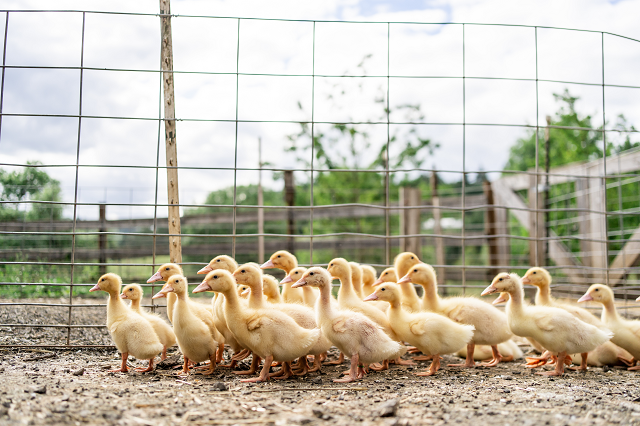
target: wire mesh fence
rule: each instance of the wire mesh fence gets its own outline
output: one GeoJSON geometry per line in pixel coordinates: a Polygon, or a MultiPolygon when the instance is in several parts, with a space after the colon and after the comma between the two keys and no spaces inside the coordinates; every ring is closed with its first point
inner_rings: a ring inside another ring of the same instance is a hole
{"type": "MultiPolygon", "coordinates": [[[[0,93],[0,147],[12,147],[0,160],[3,170],[0,234],[3,346],[74,346],[106,344],[102,300],[89,297],[87,291],[103,272],[116,272],[127,282],[142,282],[170,257],[170,239],[180,237],[185,274],[194,282],[197,270],[217,254],[232,254],[239,262],[254,261],[279,249],[293,250],[303,265],[322,265],[338,255],[379,268],[389,266],[399,251],[411,249],[438,270],[440,287],[446,294],[478,293],[498,270],[522,272],[534,264],[547,267],[554,277],[554,290],[572,297],[593,282],[611,283],[631,314],[638,289],[640,153],[633,142],[638,130],[615,116],[635,116],[640,82],[629,70],[640,41],[610,33],[561,28],[453,23],[316,21],[82,11],[1,11],[5,18],[0,93]],[[161,63],[161,19],[172,18],[175,65],[169,69],[161,63]],[[176,81],[176,118],[166,116],[163,86],[168,74],[176,81]],[[168,121],[176,125],[177,165],[167,163],[164,130],[168,121]],[[545,122],[544,117],[555,110],[551,95],[567,90],[562,97],[570,109],[545,122]],[[577,98],[568,93],[579,93],[592,115],[583,119],[572,109],[577,98]],[[180,233],[172,233],[166,210],[180,207],[180,233]],[[181,203],[171,200],[172,171],[178,171],[181,203]],[[584,156],[568,156],[567,138],[580,143],[584,156]],[[37,39],[38,26],[66,27],[37,39]],[[34,52],[19,52],[24,40],[34,43],[34,52]],[[39,142],[29,152],[30,132],[39,142]],[[125,34],[119,40],[108,35],[117,29],[125,34]],[[508,41],[519,46],[513,57],[508,41]],[[15,309],[31,305],[30,314],[15,309]],[[52,56],[37,50],[50,47],[52,56]]],[[[144,285],[153,294],[160,286],[144,285]]]]}

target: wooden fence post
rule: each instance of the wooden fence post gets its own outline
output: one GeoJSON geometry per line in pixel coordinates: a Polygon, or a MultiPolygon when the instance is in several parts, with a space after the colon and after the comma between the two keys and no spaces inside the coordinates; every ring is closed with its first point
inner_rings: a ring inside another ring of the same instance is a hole
{"type": "MultiPolygon", "coordinates": [[[[493,207],[488,207],[485,216],[485,232],[487,235],[487,240],[489,248],[489,265],[495,267],[489,270],[490,275],[487,279],[491,279],[497,275],[501,270],[497,267],[500,265],[499,246],[498,240],[495,236],[498,232],[496,213],[496,209],[493,207]]],[[[487,204],[493,206],[495,203],[491,183],[488,181],[483,181],[483,190],[487,200],[487,204]]]]}
{"type": "MultiPolygon", "coordinates": [[[[532,210],[529,216],[530,220],[529,227],[529,236],[535,239],[529,240],[529,250],[530,266],[545,266],[544,252],[544,237],[545,233],[544,228],[544,213],[537,212],[532,210]]],[[[529,196],[529,208],[534,209],[544,209],[544,193],[538,190],[538,177],[535,175],[530,175],[529,196]]]]}
{"type": "Polygon", "coordinates": [[[258,139],[259,151],[259,169],[258,192],[258,206],[261,206],[258,209],[258,233],[260,234],[258,238],[258,260],[260,264],[264,263],[264,236],[262,235],[264,232],[264,210],[262,207],[264,204],[263,196],[262,179],[262,166],[263,166],[261,154],[261,138],[258,139]]]}
{"type": "MultiPolygon", "coordinates": [[[[421,228],[420,223],[421,209],[405,209],[403,212],[403,222],[404,228],[402,234],[405,235],[415,235],[420,234],[421,228]]],[[[402,198],[405,207],[413,207],[421,205],[421,196],[419,188],[403,187],[401,190],[403,191],[402,198]]],[[[411,237],[409,238],[403,238],[401,242],[401,247],[402,251],[409,251],[421,257],[421,237],[411,237]]]]}
{"type": "MultiPolygon", "coordinates": [[[[287,205],[291,207],[295,205],[295,188],[293,171],[289,170],[284,172],[285,190],[285,201],[287,205]]],[[[294,254],[294,240],[293,235],[295,235],[295,217],[293,209],[287,209],[288,235],[292,236],[288,238],[287,249],[290,253],[294,254]]]]}
{"type": "MultiPolygon", "coordinates": [[[[585,178],[577,178],[575,184],[576,197],[578,212],[578,232],[581,238],[588,238],[590,233],[589,220],[589,215],[587,211],[589,208],[589,179],[585,178]]],[[[591,248],[591,241],[581,240],[580,243],[581,259],[583,266],[591,266],[591,258],[590,254],[591,248]]]]}
{"type": "Polygon", "coordinates": [[[103,233],[106,232],[106,204],[99,204],[99,217],[100,225],[98,239],[99,258],[98,262],[100,263],[99,270],[100,277],[106,273],[106,259],[107,239],[107,235],[103,233]]]}
{"type": "MultiPolygon", "coordinates": [[[[590,266],[596,268],[601,268],[598,270],[593,270],[592,276],[595,280],[604,281],[606,276],[604,269],[608,267],[608,259],[605,259],[605,245],[607,241],[606,227],[606,207],[604,204],[604,191],[605,179],[600,177],[588,178],[588,204],[590,212],[588,213],[589,221],[589,232],[588,236],[591,241],[589,242],[590,250],[590,266]]],[[[589,170],[589,175],[596,175],[601,173],[599,166],[596,166],[589,170]]]]}
{"type": "MultiPolygon", "coordinates": [[[[438,182],[437,173],[433,170],[430,181],[432,196],[434,227],[434,234],[438,235],[442,235],[442,228],[441,224],[442,212],[440,208],[440,198],[438,194],[438,182]]],[[[440,237],[435,237],[435,250],[436,264],[441,265],[445,265],[445,257],[444,240],[440,237]]],[[[436,268],[437,278],[437,283],[442,286],[445,282],[446,269],[443,267],[436,268]]]]}
{"type": "Polygon", "coordinates": [[[176,142],[175,102],[174,89],[173,63],[170,0],[160,0],[161,26],[162,43],[161,48],[161,60],[163,75],[164,113],[167,175],[168,195],[168,233],[177,235],[169,237],[170,245],[170,262],[177,263],[182,263],[182,251],[180,234],[181,230],[180,222],[177,149],[176,142]]]}

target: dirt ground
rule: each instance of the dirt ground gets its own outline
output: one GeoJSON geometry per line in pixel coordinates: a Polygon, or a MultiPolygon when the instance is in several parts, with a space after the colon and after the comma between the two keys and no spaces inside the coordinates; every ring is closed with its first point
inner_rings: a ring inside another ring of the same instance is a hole
{"type": "MultiPolygon", "coordinates": [[[[50,350],[38,348],[23,350],[3,348],[0,353],[0,424],[117,424],[121,425],[224,424],[320,425],[325,424],[354,425],[486,424],[532,425],[561,424],[640,424],[640,373],[616,368],[591,368],[586,373],[570,372],[560,378],[542,377],[523,367],[521,362],[503,363],[494,368],[458,369],[444,367],[435,377],[417,377],[414,373],[428,366],[430,362],[421,362],[414,367],[393,366],[389,371],[369,374],[361,381],[348,384],[332,383],[349,365],[323,367],[323,371],[288,380],[254,384],[241,383],[239,377],[227,369],[219,367],[212,376],[192,375],[180,376],[173,369],[157,369],[152,373],[110,373],[105,370],[119,367],[119,355],[115,349],[50,350]]],[[[3,324],[47,319],[49,323],[61,323],[69,312],[56,313],[56,308],[2,306],[0,320],[3,324]]],[[[61,330],[49,329],[2,328],[0,332],[1,344],[50,343],[52,338],[60,339],[61,330]]],[[[93,344],[109,343],[108,334],[101,328],[75,332],[76,343],[93,344]]],[[[75,320],[84,323],[101,323],[100,311],[88,308],[75,320]]],[[[445,356],[444,364],[460,360],[452,356],[445,356]]],[[[141,366],[147,363],[131,359],[131,366],[141,366]]],[[[248,368],[247,360],[240,367],[248,368]]]]}

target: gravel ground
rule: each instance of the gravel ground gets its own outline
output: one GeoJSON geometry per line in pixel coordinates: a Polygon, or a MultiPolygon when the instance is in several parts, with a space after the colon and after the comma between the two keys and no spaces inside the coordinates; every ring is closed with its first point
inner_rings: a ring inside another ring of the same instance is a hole
{"type": "MultiPolygon", "coordinates": [[[[245,384],[231,371],[219,367],[211,377],[195,374],[180,376],[172,369],[157,369],[152,373],[108,373],[106,369],[119,367],[119,354],[111,349],[48,350],[3,348],[0,352],[0,424],[120,424],[124,425],[205,424],[262,424],[285,425],[357,424],[404,425],[470,423],[477,425],[494,424],[640,424],[640,373],[616,368],[591,368],[586,373],[570,372],[560,378],[541,377],[522,367],[522,361],[502,364],[495,368],[457,369],[446,367],[433,377],[418,377],[412,374],[428,366],[429,362],[420,363],[415,367],[392,367],[389,371],[369,374],[361,381],[348,384],[336,384],[331,381],[349,366],[324,366],[322,373],[310,373],[307,377],[259,384],[245,384]]],[[[0,313],[0,320],[6,324],[19,318],[52,322],[66,320],[67,311],[56,313],[41,307],[4,307],[0,313]]],[[[59,331],[51,329],[3,328],[0,332],[3,344],[48,343],[59,331]]],[[[77,343],[90,344],[109,343],[108,335],[100,329],[86,329],[73,335],[77,343]]],[[[84,312],[93,318],[74,318],[83,323],[101,323],[105,317],[88,308],[84,312]]],[[[141,366],[147,363],[130,359],[131,366],[141,366]]],[[[443,364],[460,360],[446,355],[443,364]]],[[[246,360],[240,367],[249,368],[246,360]]],[[[174,348],[176,362],[179,356],[174,348]]]]}

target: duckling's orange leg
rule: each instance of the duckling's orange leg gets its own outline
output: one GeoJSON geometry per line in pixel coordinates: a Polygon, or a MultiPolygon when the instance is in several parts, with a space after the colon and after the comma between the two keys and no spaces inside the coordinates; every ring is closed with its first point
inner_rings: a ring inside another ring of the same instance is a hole
{"type": "Polygon", "coordinates": [[[248,357],[251,353],[252,352],[247,349],[244,349],[237,353],[236,354],[235,352],[231,359],[235,361],[239,361],[243,360],[248,357]]]}
{"type": "Polygon", "coordinates": [[[448,364],[449,367],[455,367],[472,368],[476,367],[473,355],[474,353],[475,348],[475,344],[474,343],[470,343],[468,344],[467,345],[467,353],[466,362],[463,364],[448,364]]]}
{"type": "Polygon", "coordinates": [[[579,367],[577,367],[569,366],[568,369],[576,371],[585,371],[588,369],[587,362],[588,353],[581,353],[581,363],[579,367]]]}
{"type": "Polygon", "coordinates": [[[435,374],[439,370],[440,366],[440,358],[439,354],[437,354],[433,356],[433,360],[428,371],[416,373],[417,376],[431,376],[435,374]]]}
{"type": "MultiPolygon", "coordinates": [[[[320,361],[321,362],[325,361],[327,358],[328,357],[328,353],[326,351],[324,352],[319,355],[320,361]]],[[[315,359],[314,362],[315,364],[315,359]]]]}
{"type": "Polygon", "coordinates": [[[354,381],[358,379],[358,368],[359,354],[355,353],[357,354],[352,355],[351,358],[351,367],[348,376],[344,378],[338,379],[334,379],[334,382],[339,383],[345,383],[354,381]]]}
{"type": "MultiPolygon", "coordinates": [[[[419,355],[421,356],[417,356],[413,357],[413,360],[418,361],[425,361],[432,360],[434,359],[432,355],[419,355]]],[[[418,351],[417,353],[419,353],[418,351]]]]}
{"type": "Polygon", "coordinates": [[[309,372],[309,367],[308,363],[307,358],[308,357],[304,356],[300,358],[298,364],[302,367],[294,371],[294,374],[297,375],[301,376],[307,374],[308,370],[309,372]]]}
{"type": "Polygon", "coordinates": [[[491,361],[487,363],[483,363],[479,366],[486,367],[493,367],[499,364],[503,359],[503,358],[498,349],[497,345],[491,345],[491,346],[493,357],[491,361]]]}
{"type": "Polygon", "coordinates": [[[414,354],[417,353],[421,353],[421,352],[417,347],[413,346],[408,346],[407,349],[408,353],[414,354]]]}
{"type": "Polygon", "coordinates": [[[216,353],[210,355],[210,362],[208,371],[201,374],[205,375],[210,375],[215,371],[216,363],[215,359],[216,357],[216,353]]]}
{"type": "Polygon", "coordinates": [[[411,360],[404,360],[400,357],[390,361],[391,364],[402,365],[417,365],[411,360]]]}
{"type": "Polygon", "coordinates": [[[389,368],[389,360],[384,360],[381,364],[379,363],[374,363],[369,365],[369,368],[372,370],[377,371],[381,371],[388,370],[389,368]]]}
{"type": "Polygon", "coordinates": [[[167,358],[167,346],[163,346],[163,352],[162,350],[161,360],[163,360],[167,358]]]}
{"type": "MultiPolygon", "coordinates": [[[[241,382],[265,382],[269,380],[269,371],[271,364],[273,360],[273,356],[269,355],[265,359],[260,375],[257,377],[246,379],[241,380],[241,382]]],[[[254,358],[261,359],[254,354],[254,358]]]]}
{"type": "Polygon", "coordinates": [[[320,356],[315,356],[314,359],[312,368],[311,366],[308,371],[310,372],[321,371],[322,361],[320,356]]]}
{"type": "Polygon", "coordinates": [[[567,354],[566,351],[558,354],[558,356],[555,369],[550,371],[537,372],[536,374],[540,375],[551,376],[560,376],[564,374],[564,368],[565,362],[567,358],[567,354]]]}
{"type": "Polygon", "coordinates": [[[326,364],[331,365],[341,365],[344,361],[344,357],[345,359],[344,353],[340,352],[340,354],[338,359],[339,360],[326,362],[326,364]]]}
{"type": "Polygon", "coordinates": [[[634,367],[637,362],[637,361],[634,356],[631,360],[626,359],[622,357],[618,357],[618,360],[622,362],[628,366],[629,367],[634,367]]]}
{"type": "Polygon", "coordinates": [[[525,367],[530,368],[535,368],[540,367],[548,363],[550,358],[552,358],[552,356],[550,352],[549,351],[545,351],[540,357],[525,357],[526,362],[525,367]]]}
{"type": "Polygon", "coordinates": [[[239,375],[250,375],[255,373],[256,372],[260,362],[261,358],[255,354],[253,354],[253,357],[251,365],[249,370],[243,371],[234,371],[234,374],[239,375]]]}
{"type": "Polygon", "coordinates": [[[190,360],[185,356],[184,355],[183,373],[188,374],[189,372],[189,368],[190,360]]]}
{"type": "Polygon", "coordinates": [[[287,379],[293,376],[294,374],[291,369],[291,363],[289,362],[283,362],[282,365],[281,369],[277,372],[273,374],[270,375],[271,378],[278,380],[282,380],[287,379]]]}
{"type": "Polygon", "coordinates": [[[153,359],[149,359],[149,364],[147,368],[135,368],[135,371],[142,372],[149,372],[153,371],[154,359],[152,358],[153,359]]]}
{"type": "Polygon", "coordinates": [[[225,359],[223,358],[224,352],[224,343],[219,343],[218,346],[216,356],[216,363],[220,363],[225,359]]]}
{"type": "Polygon", "coordinates": [[[121,369],[109,370],[109,372],[128,372],[127,361],[128,357],[128,353],[122,353],[121,355],[122,359],[121,364],[121,369]]]}

